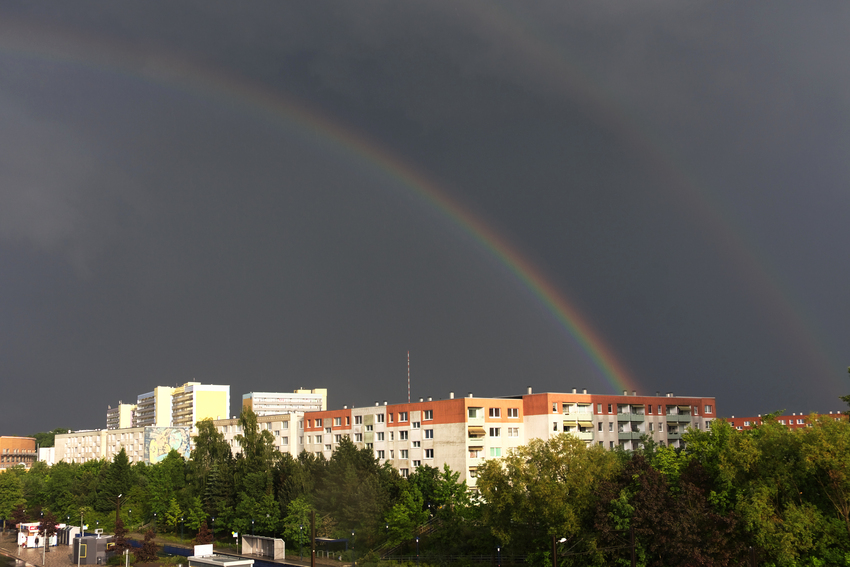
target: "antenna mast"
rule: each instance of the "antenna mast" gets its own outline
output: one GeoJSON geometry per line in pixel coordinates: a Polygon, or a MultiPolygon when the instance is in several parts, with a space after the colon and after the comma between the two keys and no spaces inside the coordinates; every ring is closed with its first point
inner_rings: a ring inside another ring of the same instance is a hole
{"type": "Polygon", "coordinates": [[[407,356],[407,364],[408,368],[407,379],[408,385],[407,383],[408,389],[408,404],[409,404],[411,400],[410,395],[410,362],[409,351],[408,349],[407,356]]]}

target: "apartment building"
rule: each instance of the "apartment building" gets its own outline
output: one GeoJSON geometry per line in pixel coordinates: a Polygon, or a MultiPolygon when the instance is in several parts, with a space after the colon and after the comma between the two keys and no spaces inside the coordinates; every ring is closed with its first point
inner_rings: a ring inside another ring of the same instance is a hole
{"type": "Polygon", "coordinates": [[[29,469],[37,459],[37,446],[36,439],[31,437],[7,436],[0,436],[0,473],[6,469],[21,465],[29,469]]]}
{"type": "Polygon", "coordinates": [[[171,387],[160,386],[155,388],[152,392],[145,393],[138,396],[136,405],[135,418],[132,424],[134,428],[151,426],[156,427],[167,427],[171,425],[172,413],[172,395],[175,389],[171,387]]]}
{"type": "MultiPolygon", "coordinates": [[[[299,435],[303,433],[303,412],[291,412],[284,414],[257,416],[259,431],[268,430],[274,438],[274,445],[281,453],[288,453],[297,458],[303,446],[299,441],[299,435]]],[[[243,433],[242,429],[237,418],[230,419],[223,419],[213,420],[214,426],[223,435],[233,454],[240,453],[241,449],[235,437],[243,433]]]]}
{"type": "Polygon", "coordinates": [[[191,456],[191,427],[153,427],[149,426],[112,430],[94,430],[80,431],[55,435],[55,456],[56,462],[82,463],[98,459],[112,460],[123,448],[131,463],[143,462],[147,464],[154,464],[163,460],[173,449],[187,459],[191,456]]]}
{"type": "Polygon", "coordinates": [[[370,449],[381,462],[389,462],[405,476],[423,464],[441,468],[445,465],[460,473],[469,486],[475,486],[477,469],[485,459],[505,456],[512,449],[536,438],[547,439],[562,433],[574,435],[588,444],[597,444],[606,449],[636,450],[643,435],[647,435],[661,445],[680,447],[682,435],[687,428],[707,429],[716,417],[716,401],[709,397],[678,397],[669,392],[666,396],[613,395],[597,395],[584,392],[534,394],[529,390],[526,395],[500,398],[476,398],[471,394],[463,398],[455,398],[453,393],[445,400],[422,399],[418,402],[375,406],[305,413],[298,427],[298,443],[307,451],[329,458],[344,436],[349,437],[358,447],[370,449]]]}
{"type": "Polygon", "coordinates": [[[196,382],[188,382],[183,385],[173,389],[171,400],[171,425],[177,427],[194,427],[197,421],[204,419],[226,419],[230,414],[230,385],[207,385],[196,382]]]}
{"type": "Polygon", "coordinates": [[[118,404],[115,408],[108,406],[106,417],[107,429],[124,429],[133,427],[137,405],[135,404],[123,404],[120,400],[118,404]]]}
{"type": "Polygon", "coordinates": [[[303,389],[298,389],[291,393],[269,392],[252,392],[243,395],[243,408],[250,408],[257,416],[278,415],[297,412],[318,411],[323,411],[327,409],[327,389],[320,388],[311,390],[303,389]]]}
{"type": "MultiPolygon", "coordinates": [[[[813,414],[792,413],[775,417],[778,423],[787,427],[792,430],[810,427],[810,418],[813,414]]],[[[764,418],[760,415],[753,417],[738,417],[724,418],[731,426],[738,430],[748,430],[758,426],[764,422],[764,418]]],[[[837,420],[847,420],[848,416],[838,411],[834,412],[831,411],[827,414],[817,414],[822,417],[837,420]]]]}

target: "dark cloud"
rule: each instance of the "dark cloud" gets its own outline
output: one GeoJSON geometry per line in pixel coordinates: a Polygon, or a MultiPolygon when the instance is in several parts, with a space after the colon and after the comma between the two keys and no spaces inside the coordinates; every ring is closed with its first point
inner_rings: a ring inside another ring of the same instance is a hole
{"type": "Polygon", "coordinates": [[[584,314],[644,390],[717,396],[722,414],[839,410],[847,363],[847,166],[848,132],[847,11],[844,7],[742,6],[673,2],[498,5],[458,2],[401,3],[180,3],[168,6],[84,3],[5,3],[0,11],[0,335],[3,431],[102,426],[105,407],[161,385],[193,380],[231,384],[234,399],[249,391],[328,386],[332,406],[406,397],[406,351],[411,350],[415,395],[443,397],[451,390],[497,396],[525,389],[612,388],[554,316],[508,268],[458,224],[359,150],[194,79],[198,74],[260,85],[303,104],[417,168],[510,241],[584,314]],[[38,424],[28,425],[36,407],[49,410],[38,424]]]}

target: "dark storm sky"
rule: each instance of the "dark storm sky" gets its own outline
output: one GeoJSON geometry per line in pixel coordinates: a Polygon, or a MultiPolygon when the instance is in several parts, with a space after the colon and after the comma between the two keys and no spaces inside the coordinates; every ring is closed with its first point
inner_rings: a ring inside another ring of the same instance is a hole
{"type": "Polygon", "coordinates": [[[412,396],[498,395],[583,388],[602,394],[616,391],[592,358],[524,282],[480,241],[362,150],[365,140],[421,174],[506,240],[584,317],[642,392],[716,396],[721,415],[839,410],[848,382],[850,163],[850,8],[846,3],[745,5],[710,2],[579,2],[491,3],[489,2],[1,3],[0,15],[0,433],[20,435],[54,428],[104,428],[106,405],[133,401],[141,392],[190,380],[230,385],[234,413],[244,392],[328,387],[330,407],[406,400],[406,352],[411,352],[412,396]],[[308,108],[326,127],[310,127],[284,108],[308,108]],[[265,107],[246,93],[266,91],[265,107]],[[353,136],[343,144],[333,132],[353,136]]]}

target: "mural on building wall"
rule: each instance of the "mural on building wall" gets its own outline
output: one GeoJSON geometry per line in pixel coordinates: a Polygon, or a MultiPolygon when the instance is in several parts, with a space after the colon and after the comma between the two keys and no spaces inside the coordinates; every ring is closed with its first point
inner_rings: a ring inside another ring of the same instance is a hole
{"type": "Polygon", "coordinates": [[[187,427],[145,427],[145,459],[148,464],[155,464],[161,462],[169,453],[173,449],[186,459],[190,458],[190,451],[191,429],[187,427]]]}

